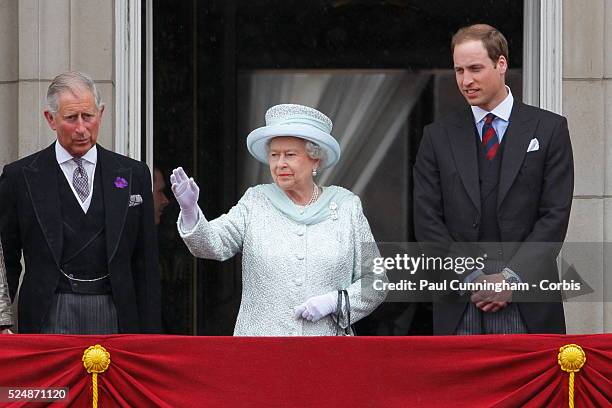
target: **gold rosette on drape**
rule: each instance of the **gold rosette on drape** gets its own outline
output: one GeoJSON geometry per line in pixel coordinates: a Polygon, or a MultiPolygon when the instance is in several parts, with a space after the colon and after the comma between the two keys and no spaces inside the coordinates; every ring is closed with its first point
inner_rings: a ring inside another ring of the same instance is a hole
{"type": "Polygon", "coordinates": [[[105,372],[108,368],[110,364],[110,353],[107,352],[105,348],[98,344],[89,347],[85,350],[82,358],[83,364],[88,373],[92,373],[92,386],[93,400],[92,404],[93,408],[98,408],[98,397],[97,374],[105,372]]]}
{"type": "Polygon", "coordinates": [[[582,368],[586,361],[586,355],[582,348],[575,344],[570,344],[563,346],[559,349],[558,362],[562,370],[569,373],[569,381],[568,385],[569,393],[569,407],[574,408],[574,375],[582,368]]]}

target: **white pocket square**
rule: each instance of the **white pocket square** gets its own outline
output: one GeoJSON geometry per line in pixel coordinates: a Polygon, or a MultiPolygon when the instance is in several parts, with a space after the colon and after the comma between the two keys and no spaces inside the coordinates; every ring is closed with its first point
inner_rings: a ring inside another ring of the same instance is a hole
{"type": "Polygon", "coordinates": [[[539,143],[537,138],[532,138],[529,145],[527,151],[528,152],[538,151],[539,149],[539,143]]]}
{"type": "Polygon", "coordinates": [[[136,206],[141,205],[143,201],[141,195],[137,194],[130,196],[129,205],[129,207],[133,207],[136,206]]]}

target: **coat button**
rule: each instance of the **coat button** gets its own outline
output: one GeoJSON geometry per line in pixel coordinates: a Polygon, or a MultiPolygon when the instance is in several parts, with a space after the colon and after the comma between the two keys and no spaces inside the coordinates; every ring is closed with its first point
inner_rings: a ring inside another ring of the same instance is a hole
{"type": "Polygon", "coordinates": [[[472,225],[473,228],[477,228],[478,227],[478,223],[474,222],[472,225]]]}

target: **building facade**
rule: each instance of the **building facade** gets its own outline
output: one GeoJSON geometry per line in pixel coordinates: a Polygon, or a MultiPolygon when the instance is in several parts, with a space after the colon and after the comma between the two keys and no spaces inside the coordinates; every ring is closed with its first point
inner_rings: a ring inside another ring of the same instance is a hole
{"type": "MultiPolygon", "coordinates": [[[[147,162],[153,167],[156,134],[153,125],[154,99],[152,58],[154,1],[114,0],[0,0],[0,146],[0,166],[48,146],[55,138],[42,117],[47,87],[55,74],[68,70],[80,70],[93,76],[101,90],[106,108],[98,142],[106,147],[147,162]]],[[[563,114],[568,119],[575,158],[575,184],[573,206],[567,241],[588,247],[589,257],[581,257],[574,249],[564,250],[564,261],[579,271],[588,271],[588,282],[596,295],[585,301],[570,299],[565,304],[568,333],[595,333],[612,331],[612,276],[612,246],[605,243],[612,243],[612,53],[606,52],[612,42],[612,0],[590,0],[588,8],[581,2],[566,0],[526,0],[523,5],[523,100],[563,114]]]]}

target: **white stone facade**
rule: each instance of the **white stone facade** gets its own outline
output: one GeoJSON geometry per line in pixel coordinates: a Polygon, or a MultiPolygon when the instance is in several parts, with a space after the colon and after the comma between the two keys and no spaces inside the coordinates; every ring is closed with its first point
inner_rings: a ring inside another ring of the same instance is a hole
{"type": "Polygon", "coordinates": [[[0,0],[0,89],[0,143],[3,147],[0,151],[0,164],[3,165],[47,146],[56,138],[49,129],[42,114],[47,88],[53,77],[62,71],[79,70],[92,75],[102,94],[106,107],[98,142],[113,149],[114,61],[113,47],[114,43],[114,1],[107,0],[0,0]]]}
{"type": "MultiPolygon", "coordinates": [[[[563,113],[567,117],[574,150],[575,168],[575,184],[574,199],[567,242],[612,242],[612,133],[612,55],[609,51],[612,43],[612,0],[590,0],[586,8],[584,2],[565,0],[563,6],[563,113]]],[[[576,302],[566,303],[566,317],[569,333],[612,332],[612,302],[603,302],[599,302],[586,303],[576,302]]],[[[606,245],[602,245],[602,257],[579,265],[579,269],[593,271],[597,278],[593,283],[603,288],[603,292],[612,293],[612,255],[606,245]]]]}

